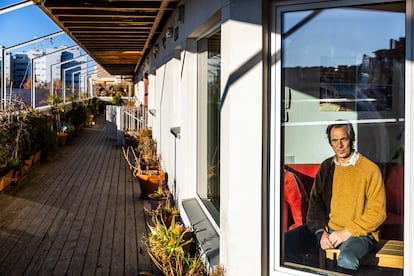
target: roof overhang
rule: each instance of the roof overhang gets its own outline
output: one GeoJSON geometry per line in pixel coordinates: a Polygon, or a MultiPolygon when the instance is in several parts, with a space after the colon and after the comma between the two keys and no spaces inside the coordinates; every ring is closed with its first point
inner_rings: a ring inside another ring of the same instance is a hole
{"type": "Polygon", "coordinates": [[[138,65],[152,47],[155,41],[161,32],[167,20],[176,7],[179,0],[32,0],[39,7],[100,65],[112,75],[134,75],[138,65]]]}

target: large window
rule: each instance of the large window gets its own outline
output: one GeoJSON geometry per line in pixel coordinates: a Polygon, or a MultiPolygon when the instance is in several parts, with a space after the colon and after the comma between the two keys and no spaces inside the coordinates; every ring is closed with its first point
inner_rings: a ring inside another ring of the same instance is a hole
{"type": "Polygon", "coordinates": [[[220,87],[221,65],[221,54],[220,50],[221,42],[221,32],[217,30],[198,40],[197,44],[198,60],[198,154],[198,179],[197,192],[204,205],[218,226],[219,223],[220,197],[220,127],[221,91],[220,87]]]}
{"type": "Polygon", "coordinates": [[[287,233],[306,223],[306,216],[310,193],[316,173],[323,161],[335,154],[325,132],[328,125],[343,119],[354,126],[356,137],[354,149],[377,164],[382,174],[386,190],[387,218],[379,230],[382,239],[403,240],[404,220],[404,179],[405,65],[406,32],[405,27],[405,1],[390,1],[382,3],[371,1],[330,1],[300,5],[297,0],[292,6],[285,1],[282,5],[276,5],[275,14],[275,35],[272,44],[277,57],[273,68],[274,100],[273,115],[274,137],[273,142],[274,146],[272,164],[275,169],[273,173],[274,195],[280,198],[280,204],[274,206],[274,214],[280,222],[275,222],[275,232],[281,234],[274,241],[274,264],[299,269],[319,268],[335,270],[335,265],[329,266],[319,258],[320,251],[310,251],[294,264],[287,262],[284,248],[292,248],[291,240],[285,239],[287,233]]]}

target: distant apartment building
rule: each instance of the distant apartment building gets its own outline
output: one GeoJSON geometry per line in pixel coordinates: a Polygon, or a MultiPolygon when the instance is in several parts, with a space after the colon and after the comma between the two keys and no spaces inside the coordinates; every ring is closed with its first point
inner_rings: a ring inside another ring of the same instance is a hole
{"type": "Polygon", "coordinates": [[[8,87],[19,88],[30,87],[32,72],[35,79],[35,87],[50,87],[51,82],[54,81],[58,82],[63,80],[63,74],[65,74],[65,78],[66,86],[71,86],[73,81],[75,86],[77,86],[78,80],[78,76],[73,80],[72,75],[74,71],[81,71],[82,66],[76,67],[76,65],[86,62],[87,57],[80,56],[80,47],[70,48],[64,46],[46,49],[33,49],[26,51],[10,53],[5,56],[5,74],[8,87]],[[72,68],[69,70],[64,70],[68,68],[72,68]]]}

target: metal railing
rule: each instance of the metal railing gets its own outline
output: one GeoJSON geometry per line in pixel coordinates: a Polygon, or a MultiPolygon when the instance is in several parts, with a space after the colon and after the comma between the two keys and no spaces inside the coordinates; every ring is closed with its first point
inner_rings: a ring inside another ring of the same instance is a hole
{"type": "Polygon", "coordinates": [[[106,130],[107,136],[117,140],[118,145],[125,145],[124,132],[129,131],[137,131],[144,128],[147,128],[148,114],[147,108],[143,106],[124,106],[106,105],[106,130]]]}

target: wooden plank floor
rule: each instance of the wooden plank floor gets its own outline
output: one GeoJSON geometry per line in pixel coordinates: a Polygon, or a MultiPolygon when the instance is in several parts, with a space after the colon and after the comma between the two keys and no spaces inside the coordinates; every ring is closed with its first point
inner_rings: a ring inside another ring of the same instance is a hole
{"type": "Polygon", "coordinates": [[[140,198],[139,186],[125,162],[121,149],[114,140],[106,135],[104,116],[100,115],[95,126],[83,129],[79,137],[75,137],[65,146],[60,148],[53,160],[39,162],[17,186],[8,188],[0,194],[0,275],[137,275],[141,272],[155,273],[150,260],[142,247],[141,240],[147,230],[144,209],[148,202],[140,198]]]}

